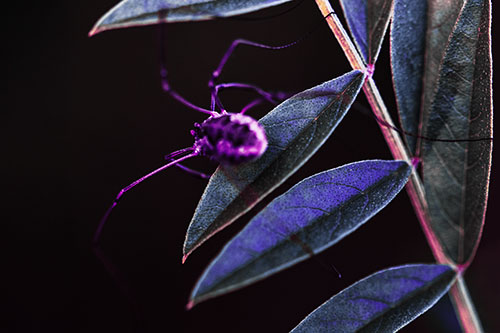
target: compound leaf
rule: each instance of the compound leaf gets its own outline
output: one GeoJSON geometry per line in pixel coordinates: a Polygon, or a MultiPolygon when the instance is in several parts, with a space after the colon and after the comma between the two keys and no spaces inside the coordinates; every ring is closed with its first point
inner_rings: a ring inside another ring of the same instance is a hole
{"type": "Polygon", "coordinates": [[[197,21],[233,16],[248,13],[287,2],[292,0],[150,0],[146,1],[142,0],[123,0],[101,17],[89,34],[91,36],[105,30],[170,22],[197,21]]]}
{"type": "Polygon", "coordinates": [[[480,140],[478,141],[444,142],[424,140],[422,146],[423,178],[430,216],[432,228],[443,248],[444,254],[456,264],[467,265],[473,257],[479,241],[484,221],[491,164],[492,138],[491,47],[490,22],[491,18],[491,2],[486,0],[468,0],[464,6],[449,42],[440,70],[436,93],[430,108],[424,119],[423,132],[426,137],[456,140],[480,140]]]}
{"type": "Polygon", "coordinates": [[[354,284],[331,298],[311,313],[296,327],[291,332],[295,333],[302,332],[394,332],[406,325],[434,305],[448,290],[455,279],[455,272],[447,265],[437,265],[415,264],[390,268],[376,273],[354,284]]]}
{"type": "Polygon", "coordinates": [[[361,71],[352,71],[342,76],[295,95],[279,105],[260,120],[266,132],[269,144],[263,156],[256,161],[235,167],[220,166],[212,176],[200,200],[188,229],[184,245],[184,260],[195,248],[250,209],[275,188],[283,182],[307,161],[325,141],[343,118],[363,84],[365,76],[361,71]]]}
{"type": "Polygon", "coordinates": [[[359,51],[363,57],[366,64],[374,65],[378,56],[382,43],[384,37],[388,26],[392,8],[392,0],[341,0],[342,8],[355,43],[359,51]]]}
{"type": "Polygon", "coordinates": [[[358,228],[390,202],[405,185],[411,172],[411,168],[405,161],[390,161],[372,160],[348,164],[338,168],[322,172],[301,181],[284,194],[275,199],[249,222],[247,226],[229,242],[205,271],[192,293],[191,298],[192,304],[242,287],[271,275],[330,247],[358,228]]]}

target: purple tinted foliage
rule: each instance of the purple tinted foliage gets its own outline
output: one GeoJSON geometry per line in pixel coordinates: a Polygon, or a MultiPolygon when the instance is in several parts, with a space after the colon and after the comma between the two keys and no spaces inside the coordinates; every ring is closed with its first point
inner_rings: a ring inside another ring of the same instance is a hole
{"type": "MultiPolygon", "coordinates": [[[[281,46],[270,46],[243,40],[235,40],[224,55],[209,81],[208,85],[211,91],[211,110],[197,106],[186,99],[172,88],[168,80],[163,48],[160,49],[160,76],[162,89],[173,98],[185,106],[196,111],[210,115],[210,117],[201,124],[195,123],[195,129],[190,132],[195,138],[194,146],[168,154],[165,158],[169,163],[155,170],[125,187],[118,194],[112,204],[105,213],[100,222],[94,235],[93,241],[97,243],[105,223],[123,195],[131,189],[148,178],[172,166],[176,166],[190,174],[205,179],[210,178],[210,176],[182,165],[180,161],[196,156],[206,156],[224,165],[238,165],[256,160],[266,151],[268,144],[264,129],[256,120],[242,113],[265,100],[273,104],[291,95],[283,92],[269,93],[253,85],[238,83],[227,83],[215,85],[215,81],[221,73],[224,66],[237,45],[244,44],[260,48],[277,50],[295,45],[297,41],[281,46]],[[218,96],[219,90],[227,88],[251,89],[262,97],[246,105],[239,114],[226,112],[218,96]],[[191,154],[175,160],[174,157],[189,151],[191,154]],[[220,113],[216,111],[217,105],[220,109],[220,113]]],[[[164,29],[160,29],[160,35],[163,40],[164,29]]],[[[128,1],[124,1],[115,8],[119,7],[128,1]]]]}
{"type": "MultiPolygon", "coordinates": [[[[394,15],[391,27],[391,63],[393,75],[394,86],[401,125],[404,131],[412,133],[418,133],[418,128],[420,117],[424,61],[425,59],[425,46],[427,23],[427,1],[401,0],[396,0],[394,7],[394,15]]],[[[407,134],[405,139],[413,155],[416,151],[417,138],[407,134]]]]}
{"type": "Polygon", "coordinates": [[[174,0],[151,0],[147,1],[139,0],[123,0],[105,14],[94,26],[89,35],[91,36],[100,32],[112,29],[148,25],[166,22],[198,21],[224,17],[228,17],[248,13],[269,7],[274,6],[291,1],[292,0],[234,0],[230,1],[224,0],[186,0],[182,1],[174,0]]]}
{"type": "Polygon", "coordinates": [[[454,280],[456,274],[450,267],[443,265],[430,265],[418,264],[390,268],[376,273],[354,284],[331,298],[306,317],[292,332],[313,332],[324,331],[347,332],[392,332],[397,331],[429,308],[446,293],[454,280]]]}
{"type": "Polygon", "coordinates": [[[339,241],[359,227],[389,203],[405,185],[411,172],[411,168],[405,161],[388,161],[375,160],[354,163],[317,174],[300,182],[284,194],[275,199],[263,210],[237,235],[225,247],[205,272],[192,293],[191,300],[197,302],[244,286],[268,276],[307,258],[311,255],[305,251],[302,243],[314,253],[318,253],[339,241]],[[301,242],[292,242],[291,239],[296,239],[301,242]]]}
{"type": "Polygon", "coordinates": [[[491,167],[493,114],[491,88],[492,81],[491,70],[491,41],[490,37],[491,3],[485,0],[469,0],[465,4],[455,25],[443,58],[434,99],[422,125],[423,134],[428,137],[443,137],[453,139],[469,138],[473,140],[452,144],[422,140],[422,151],[423,179],[433,229],[442,245],[446,256],[455,263],[467,266],[474,255],[481,236],[485,216],[491,167]]]}
{"type": "Polygon", "coordinates": [[[341,2],[344,13],[355,42],[366,64],[374,65],[377,59],[381,46],[384,37],[389,23],[392,5],[392,0],[342,0],[341,2]]]}
{"type": "Polygon", "coordinates": [[[341,2],[345,17],[346,17],[351,33],[358,48],[366,62],[368,58],[368,27],[366,11],[366,1],[362,0],[342,0],[341,2]]]}
{"type": "Polygon", "coordinates": [[[307,90],[292,97],[279,105],[259,121],[265,129],[268,141],[268,148],[259,160],[239,166],[222,166],[214,173],[199,203],[189,227],[184,245],[185,258],[191,252],[214,234],[231,223],[238,217],[245,213],[266,195],[290,176],[312,156],[331,134],[346,113],[360,89],[365,77],[360,71],[353,71],[342,76],[307,90]]]}

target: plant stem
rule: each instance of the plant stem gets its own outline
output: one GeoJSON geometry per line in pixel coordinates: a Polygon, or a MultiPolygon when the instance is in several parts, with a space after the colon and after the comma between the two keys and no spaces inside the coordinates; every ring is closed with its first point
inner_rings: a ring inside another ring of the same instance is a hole
{"type": "Polygon", "coordinates": [[[463,331],[466,332],[483,332],[483,329],[473,303],[471,299],[464,279],[463,278],[462,274],[459,274],[456,281],[449,291],[449,294],[454,306],[456,312],[459,317],[459,321],[463,331]]]}
{"type": "MultiPolygon", "coordinates": [[[[376,117],[386,123],[386,125],[379,124],[382,132],[392,154],[395,159],[402,159],[412,164],[410,156],[401,138],[398,133],[387,126],[395,126],[378,90],[373,78],[369,76],[363,88],[366,97],[376,117]]],[[[406,187],[408,193],[422,227],[429,242],[432,250],[438,262],[455,266],[444,254],[440,243],[430,227],[423,185],[416,171],[414,170],[406,187]]],[[[329,15],[327,18],[327,23],[337,39],[353,69],[357,69],[367,72],[364,63],[347,33],[336,15],[329,15]]],[[[316,0],[317,5],[324,16],[326,16],[334,11],[328,1],[322,0],[316,0]]]]}
{"type": "MultiPolygon", "coordinates": [[[[372,77],[373,65],[369,64],[367,69],[365,64],[338,18],[335,14],[331,15],[334,11],[330,4],[327,0],[315,0],[317,5],[343,50],[352,68],[368,72],[368,77],[363,87],[365,95],[376,117],[386,123],[379,122],[380,128],[394,158],[404,160],[411,164],[414,164],[407,149],[398,133],[390,128],[394,124],[372,77]]],[[[457,269],[456,265],[445,255],[442,247],[431,227],[423,184],[418,174],[415,167],[406,186],[407,192],[430,247],[437,262],[449,265],[457,269]]],[[[483,330],[461,274],[460,272],[457,280],[450,290],[450,294],[463,329],[466,332],[482,332],[483,330]]]]}

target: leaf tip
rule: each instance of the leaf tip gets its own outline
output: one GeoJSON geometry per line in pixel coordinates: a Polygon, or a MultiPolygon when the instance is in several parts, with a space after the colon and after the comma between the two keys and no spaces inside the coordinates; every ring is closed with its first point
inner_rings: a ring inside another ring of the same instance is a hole
{"type": "Polygon", "coordinates": [[[89,32],[88,35],[88,37],[91,37],[99,33],[103,30],[99,25],[98,23],[96,24],[95,24],[89,32]]]}
{"type": "Polygon", "coordinates": [[[195,304],[193,300],[190,300],[186,305],[185,309],[188,311],[192,309],[193,308],[195,304]]]}
{"type": "MultiPolygon", "coordinates": [[[[183,254],[182,263],[184,263],[194,250],[195,250],[208,239],[208,237],[203,239],[196,241],[198,242],[192,245],[187,245],[186,241],[184,244],[183,250],[183,254]]],[[[186,240],[188,236],[189,235],[186,235],[186,240]]]]}
{"type": "Polygon", "coordinates": [[[184,264],[187,259],[187,258],[189,254],[189,253],[185,254],[184,254],[182,258],[182,264],[184,264]]]}

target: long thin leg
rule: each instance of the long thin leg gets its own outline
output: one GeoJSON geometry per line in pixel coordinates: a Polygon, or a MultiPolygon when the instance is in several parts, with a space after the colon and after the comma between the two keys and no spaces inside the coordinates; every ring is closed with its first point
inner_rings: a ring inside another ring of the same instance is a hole
{"type": "MultiPolygon", "coordinates": [[[[180,164],[176,164],[175,166],[185,171],[190,174],[203,179],[207,179],[211,177],[211,175],[205,174],[201,172],[192,169],[180,164]]],[[[168,162],[176,160],[173,158],[183,153],[188,151],[192,151],[193,147],[189,147],[189,148],[182,149],[168,154],[165,156],[165,160],[169,161],[168,162]]]]}
{"type": "Polygon", "coordinates": [[[280,91],[275,93],[271,93],[264,90],[254,85],[243,83],[222,83],[224,84],[219,84],[214,87],[214,94],[212,94],[211,108],[214,109],[216,104],[220,109],[225,110],[218,96],[219,91],[225,89],[235,89],[233,88],[241,89],[250,90],[254,91],[261,96],[266,100],[272,104],[276,104],[289,97],[293,95],[293,94],[280,91]]]}
{"type": "Polygon", "coordinates": [[[244,106],[240,111],[239,113],[242,114],[247,113],[245,112],[252,108],[258,105],[259,105],[264,102],[264,99],[260,98],[258,98],[244,106]]]}
{"type": "Polygon", "coordinates": [[[164,156],[165,160],[173,161],[175,157],[182,154],[187,152],[191,152],[193,151],[193,147],[189,147],[187,148],[181,149],[170,153],[164,156]]]}
{"type": "Polygon", "coordinates": [[[163,45],[165,24],[160,24],[159,29],[160,41],[161,41],[159,61],[160,63],[160,75],[161,85],[162,89],[166,92],[172,97],[184,105],[194,110],[214,116],[218,114],[217,112],[203,108],[193,104],[187,100],[174,90],[171,87],[168,81],[167,77],[167,73],[165,61],[164,49],[163,45]]]}
{"type": "Polygon", "coordinates": [[[231,55],[235,50],[238,45],[246,45],[266,49],[274,50],[278,50],[286,48],[294,45],[300,42],[303,38],[295,41],[284,45],[278,46],[272,46],[258,43],[243,39],[237,39],[233,41],[228,49],[227,49],[218,66],[213,72],[208,84],[209,88],[214,89],[216,79],[220,76],[223,68],[231,55]]]}
{"type": "Polygon", "coordinates": [[[220,101],[218,100],[216,87],[215,82],[220,75],[224,66],[227,62],[229,58],[235,50],[238,45],[246,45],[266,49],[274,50],[278,50],[286,48],[294,45],[300,42],[303,38],[295,41],[281,46],[272,46],[258,43],[250,41],[243,39],[237,39],[232,42],[230,46],[226,51],[222,58],[217,67],[213,72],[209,80],[208,85],[211,91],[212,99],[212,106],[218,105],[222,109],[220,101]]]}
{"type": "MultiPolygon", "coordinates": [[[[212,176],[211,175],[203,173],[199,171],[192,169],[181,164],[176,164],[175,166],[188,173],[196,177],[203,179],[208,179],[212,176]]],[[[168,155],[164,158],[168,161],[173,161],[174,159],[168,155]]]]}
{"type": "MultiPolygon", "coordinates": [[[[119,192],[111,205],[102,217],[94,235],[93,240],[94,243],[97,243],[98,241],[104,225],[111,213],[114,208],[118,203],[120,199],[124,194],[137,185],[148,178],[182,161],[187,159],[198,155],[198,152],[192,152],[191,154],[181,157],[149,173],[133,182],[119,191],[119,192]]],[[[190,150],[193,151],[193,149],[190,150]]]]}
{"type": "Polygon", "coordinates": [[[181,164],[176,164],[175,166],[181,169],[189,174],[202,179],[208,179],[212,176],[201,172],[187,167],[181,164]]]}
{"type": "MultiPolygon", "coordinates": [[[[211,90],[212,98],[212,109],[214,109],[215,104],[219,105],[220,101],[218,101],[217,93],[215,89],[216,85],[215,83],[218,78],[221,74],[223,68],[227,62],[229,58],[235,50],[238,45],[246,45],[260,48],[264,49],[275,50],[279,50],[293,46],[299,43],[305,39],[315,31],[320,25],[319,24],[304,35],[298,39],[290,43],[279,46],[273,46],[259,43],[243,39],[238,39],[234,40],[226,51],[219,63],[217,67],[213,72],[209,80],[208,85],[211,90]]],[[[320,23],[326,18],[335,13],[331,12],[322,19],[320,23]]]]}

